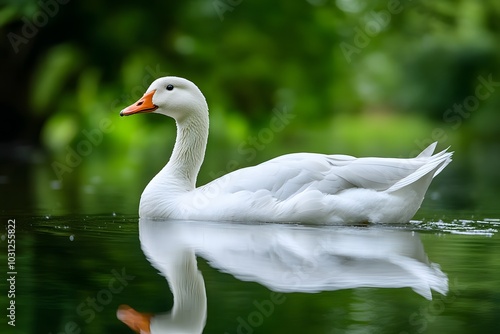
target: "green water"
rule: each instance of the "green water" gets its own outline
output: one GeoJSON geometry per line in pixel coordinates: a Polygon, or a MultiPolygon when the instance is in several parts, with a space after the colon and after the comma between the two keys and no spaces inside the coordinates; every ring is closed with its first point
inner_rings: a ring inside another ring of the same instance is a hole
{"type": "MultiPolygon", "coordinates": [[[[419,239],[431,263],[437,263],[448,279],[449,291],[445,296],[435,292],[431,301],[408,288],[372,288],[368,280],[367,286],[309,293],[293,292],[273,295],[271,290],[258,283],[240,280],[211,266],[202,256],[197,259],[205,283],[208,309],[205,333],[450,333],[495,332],[499,326],[500,296],[499,278],[500,274],[500,242],[497,232],[500,227],[498,219],[489,219],[480,221],[416,222],[408,226],[377,226],[349,229],[350,233],[366,234],[368,229],[386,233],[397,231],[404,235],[408,233],[419,239]],[[275,300],[271,308],[269,300],[275,300]]],[[[128,304],[142,312],[161,313],[169,310],[173,304],[172,295],[165,280],[143,254],[138,237],[138,218],[130,215],[106,215],[47,217],[25,215],[16,217],[16,277],[15,281],[16,327],[6,327],[4,316],[2,333],[132,333],[114,316],[119,304],[128,304]]],[[[342,231],[343,227],[334,227],[328,231],[342,231]]],[[[5,287],[2,302],[5,314],[5,287]]],[[[3,235],[2,248],[7,247],[3,235]]],[[[2,255],[3,264],[8,260],[2,255]]]]}
{"type": "MultiPolygon", "coordinates": [[[[214,229],[206,232],[203,226],[185,230],[178,239],[169,229],[179,223],[165,222],[163,227],[140,222],[136,213],[140,192],[150,176],[146,172],[134,184],[116,185],[95,177],[91,169],[83,169],[73,176],[74,187],[51,184],[45,168],[22,165],[10,167],[10,178],[2,180],[2,222],[0,263],[3,275],[1,290],[1,333],[133,333],[115,315],[120,304],[127,304],[142,312],[160,314],[170,310],[174,303],[167,280],[158,272],[158,258],[144,255],[143,248],[174,245],[178,240],[203,239],[202,246],[180,245],[197,254],[197,266],[201,272],[205,288],[207,307],[205,333],[497,333],[500,325],[500,210],[459,209],[470,200],[467,190],[459,197],[453,185],[454,170],[432,186],[422,208],[409,224],[348,227],[324,227],[241,224],[229,226],[215,222],[205,222],[214,229]],[[8,228],[15,220],[15,275],[8,274],[8,228]],[[419,288],[426,284],[448,289],[445,295],[432,290],[432,301],[419,288]],[[8,324],[9,304],[15,301],[15,327],[8,324]],[[311,247],[314,251],[304,255],[293,242],[304,248],[311,247]],[[283,240],[296,235],[300,237],[287,246],[283,240]],[[291,273],[299,277],[299,281],[286,282],[291,273]],[[153,241],[140,242],[148,232],[153,241]],[[318,283],[318,278],[327,275],[327,283],[318,283]],[[425,270],[435,270],[432,276],[424,276],[425,270]],[[4,283],[14,275],[14,285],[4,283]],[[394,263],[398,263],[404,270],[395,270],[394,263]],[[237,242],[225,246],[233,236],[237,242]],[[302,235],[308,235],[308,241],[301,241],[302,235]],[[253,239],[238,239],[255,234],[253,239]],[[406,281],[409,272],[414,280],[406,281]],[[8,297],[13,288],[15,296],[8,297]],[[340,250],[334,247],[340,242],[340,250]]],[[[160,262],[173,260],[169,250],[158,249],[160,262]]]]}

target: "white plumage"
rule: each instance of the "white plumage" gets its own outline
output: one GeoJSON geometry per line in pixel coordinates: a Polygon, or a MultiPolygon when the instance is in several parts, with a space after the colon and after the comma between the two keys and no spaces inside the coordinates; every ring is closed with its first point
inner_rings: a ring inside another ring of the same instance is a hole
{"type": "Polygon", "coordinates": [[[298,222],[332,224],[341,223],[380,222],[391,223],[408,221],[420,207],[430,182],[451,160],[452,153],[445,150],[433,155],[437,143],[433,143],[418,156],[410,159],[386,158],[359,158],[343,155],[327,155],[308,153],[298,153],[281,156],[255,166],[234,171],[199,188],[195,188],[196,178],[203,160],[208,136],[208,107],[201,91],[191,81],[176,77],[164,77],[153,82],[142,99],[122,111],[120,115],[128,115],[140,112],[151,112],[162,113],[175,119],[177,126],[177,138],[170,161],[151,181],[142,194],[139,212],[141,217],[204,220],[279,222],[298,222]]]}

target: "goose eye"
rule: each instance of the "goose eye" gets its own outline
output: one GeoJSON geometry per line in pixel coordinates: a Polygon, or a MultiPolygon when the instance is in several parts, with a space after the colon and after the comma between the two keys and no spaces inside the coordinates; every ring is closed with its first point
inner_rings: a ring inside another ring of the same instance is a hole
{"type": "Polygon", "coordinates": [[[174,86],[171,84],[170,84],[166,86],[166,89],[170,91],[173,90],[174,86]]]}

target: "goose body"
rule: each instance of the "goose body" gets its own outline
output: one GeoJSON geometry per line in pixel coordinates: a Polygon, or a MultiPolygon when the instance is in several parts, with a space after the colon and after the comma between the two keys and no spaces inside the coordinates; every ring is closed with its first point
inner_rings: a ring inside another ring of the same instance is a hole
{"type": "Polygon", "coordinates": [[[399,223],[408,221],[417,211],[432,180],[451,160],[452,153],[445,150],[433,155],[437,143],[432,144],[416,157],[408,159],[392,158],[357,158],[345,155],[327,155],[311,153],[299,153],[284,155],[255,166],[234,171],[196,189],[196,178],[203,161],[208,135],[208,106],[202,93],[191,81],[177,77],[164,77],[153,82],[143,97],[136,103],[122,110],[120,115],[125,116],[142,112],[162,113],[175,119],[177,127],[177,138],[170,161],[148,184],[141,197],[139,212],[140,217],[194,220],[252,221],[269,222],[296,222],[330,224],[343,224],[367,222],[399,223]]]}

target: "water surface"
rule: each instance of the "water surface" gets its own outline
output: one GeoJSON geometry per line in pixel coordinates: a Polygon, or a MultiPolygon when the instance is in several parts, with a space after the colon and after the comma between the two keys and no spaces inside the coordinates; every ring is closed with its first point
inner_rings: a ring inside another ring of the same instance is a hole
{"type": "MultiPolygon", "coordinates": [[[[157,274],[183,251],[194,252],[205,285],[207,307],[205,333],[449,333],[494,332],[500,323],[498,319],[500,308],[500,241],[498,235],[500,219],[493,217],[441,220],[416,220],[404,225],[338,226],[332,227],[268,224],[233,224],[208,222],[143,222],[134,215],[110,215],[16,216],[16,328],[6,327],[12,333],[78,333],[132,333],[116,316],[118,305],[127,304],[142,312],[161,314],[170,310],[174,302],[166,277],[157,274]]],[[[177,280],[190,280],[177,271],[162,275],[178,275],[177,280]]],[[[6,249],[7,235],[2,235],[2,247],[6,249]]],[[[2,251],[2,263],[8,261],[2,251]]]]}

